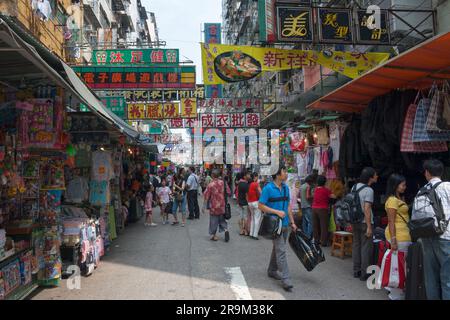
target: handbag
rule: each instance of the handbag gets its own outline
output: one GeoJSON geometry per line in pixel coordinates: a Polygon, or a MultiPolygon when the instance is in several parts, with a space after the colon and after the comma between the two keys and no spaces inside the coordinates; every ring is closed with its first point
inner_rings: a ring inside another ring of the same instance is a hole
{"type": "Polygon", "coordinates": [[[405,261],[405,257],[404,252],[400,251],[395,251],[388,249],[383,258],[380,272],[377,279],[377,287],[382,288],[387,287],[404,289],[405,287],[406,276],[405,261]]]}
{"type": "Polygon", "coordinates": [[[437,123],[437,127],[441,130],[450,130],[450,103],[449,86],[448,82],[444,82],[443,87],[443,89],[441,93],[442,105],[441,107],[442,111],[438,116],[437,123]]]}
{"type": "Polygon", "coordinates": [[[264,214],[262,219],[261,226],[258,234],[264,238],[271,240],[278,238],[281,234],[282,228],[282,221],[280,217],[276,215],[270,214],[264,214]]]}
{"type": "Polygon", "coordinates": [[[232,219],[231,218],[231,207],[229,203],[228,202],[226,188],[226,184],[225,180],[223,180],[224,186],[224,192],[225,208],[225,212],[224,216],[226,220],[232,219]]]}

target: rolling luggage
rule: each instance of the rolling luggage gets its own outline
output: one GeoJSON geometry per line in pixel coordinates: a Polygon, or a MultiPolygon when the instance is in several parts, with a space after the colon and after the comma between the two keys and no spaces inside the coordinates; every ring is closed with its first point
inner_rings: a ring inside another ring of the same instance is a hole
{"type": "Polygon", "coordinates": [[[321,262],[326,261],[323,253],[319,246],[313,242],[311,240],[302,230],[298,230],[295,232],[291,232],[288,240],[290,245],[292,249],[306,269],[307,271],[311,271],[321,262]]]}
{"type": "Polygon", "coordinates": [[[406,262],[406,285],[405,300],[427,300],[426,293],[424,277],[423,254],[422,250],[422,246],[420,242],[415,242],[409,246],[408,251],[406,262]]]}

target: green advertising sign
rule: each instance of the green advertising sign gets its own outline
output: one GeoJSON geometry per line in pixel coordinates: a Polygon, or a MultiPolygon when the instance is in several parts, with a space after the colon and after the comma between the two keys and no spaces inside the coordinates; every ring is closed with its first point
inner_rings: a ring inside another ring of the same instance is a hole
{"type": "Polygon", "coordinates": [[[154,134],[158,135],[162,134],[162,123],[157,121],[150,121],[146,123],[149,125],[149,134],[154,134]]]}
{"type": "MultiPolygon", "coordinates": [[[[107,109],[111,111],[119,117],[123,119],[126,119],[126,105],[125,98],[123,97],[102,97],[104,98],[100,98],[100,99],[107,109]]],[[[80,109],[81,112],[88,112],[90,111],[85,104],[81,104],[80,109]]]]}
{"type": "Polygon", "coordinates": [[[93,52],[92,61],[94,65],[143,65],[156,64],[171,65],[179,63],[179,49],[158,49],[131,49],[109,50],[94,50],[93,52]]]}

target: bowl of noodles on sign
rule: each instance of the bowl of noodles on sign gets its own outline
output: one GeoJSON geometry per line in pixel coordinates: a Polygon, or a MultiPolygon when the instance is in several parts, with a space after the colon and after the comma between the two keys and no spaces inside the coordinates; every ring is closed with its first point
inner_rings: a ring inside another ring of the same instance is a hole
{"type": "Polygon", "coordinates": [[[261,64],[254,58],[246,54],[239,51],[232,51],[223,53],[217,57],[214,62],[216,74],[223,80],[227,82],[237,82],[251,79],[255,77],[261,73],[261,64]]]}

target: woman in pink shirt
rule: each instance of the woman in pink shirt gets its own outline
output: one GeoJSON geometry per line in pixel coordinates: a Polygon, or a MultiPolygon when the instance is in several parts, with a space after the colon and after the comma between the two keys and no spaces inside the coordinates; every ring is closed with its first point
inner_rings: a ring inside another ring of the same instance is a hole
{"type": "Polygon", "coordinates": [[[145,202],[146,220],[144,225],[153,227],[157,225],[158,224],[153,223],[152,219],[152,215],[153,203],[154,203],[153,198],[153,194],[154,188],[151,184],[147,189],[146,197],[145,202]]]}

